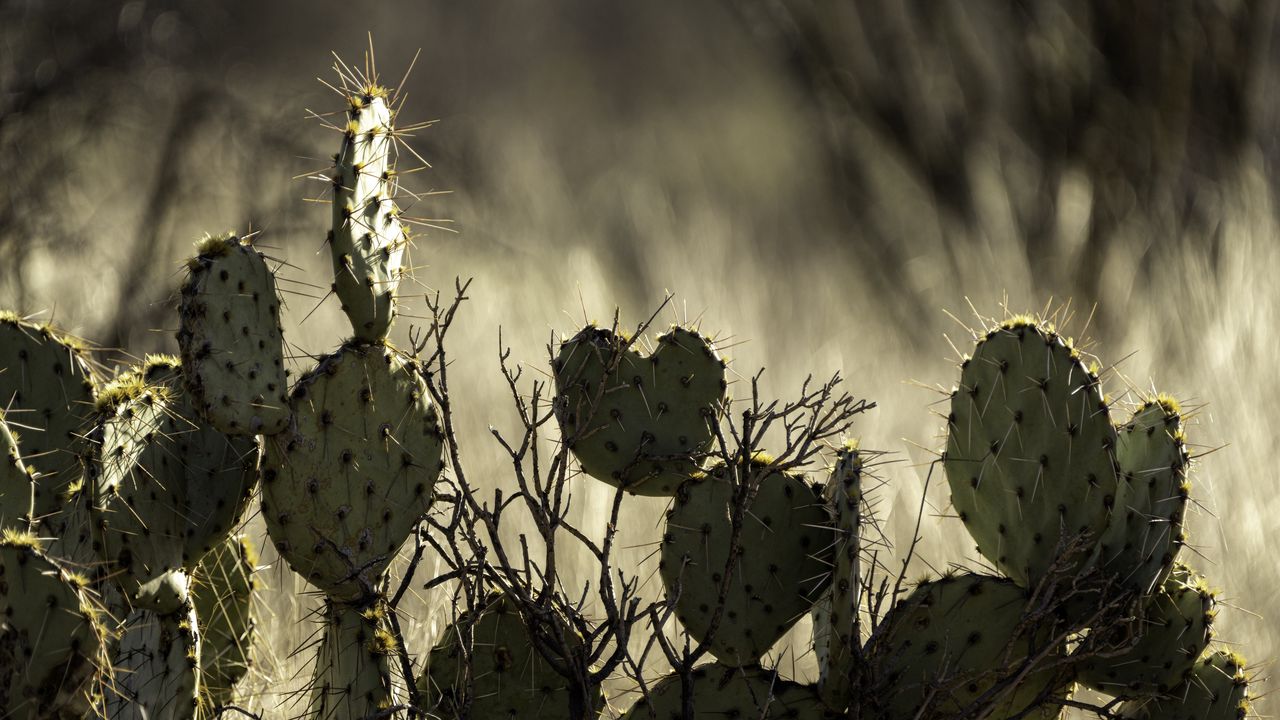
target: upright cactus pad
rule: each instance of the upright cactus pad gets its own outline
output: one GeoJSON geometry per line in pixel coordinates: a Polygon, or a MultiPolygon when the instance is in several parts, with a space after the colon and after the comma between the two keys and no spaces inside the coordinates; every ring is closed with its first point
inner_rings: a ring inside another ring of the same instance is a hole
{"type": "Polygon", "coordinates": [[[636,494],[668,496],[698,467],[698,457],[710,448],[717,411],[726,391],[725,365],[707,338],[678,326],[658,339],[656,348],[647,358],[627,347],[626,340],[605,329],[589,326],[561,345],[553,364],[558,394],[556,410],[563,436],[588,475],[636,494]]]}
{"type": "Polygon", "coordinates": [[[85,450],[84,435],[94,407],[94,383],[91,368],[80,345],[49,326],[25,322],[12,313],[0,312],[0,410],[7,412],[9,422],[21,428],[21,453],[26,465],[40,475],[35,488],[34,510],[36,519],[41,522],[59,511],[66,488],[79,479],[79,457],[85,450]]]}
{"type": "Polygon", "coordinates": [[[1149,599],[1140,613],[1131,638],[1122,633],[1109,645],[1105,643],[1097,649],[1097,655],[1088,659],[1081,665],[1078,681],[1087,687],[1120,697],[1144,697],[1170,692],[1175,685],[1191,676],[1198,658],[1207,647],[1212,635],[1211,625],[1215,614],[1215,598],[1202,577],[1195,576],[1186,566],[1178,566],[1163,583],[1163,587],[1149,599]]]}
{"type": "Polygon", "coordinates": [[[256,480],[257,446],[253,439],[227,436],[204,424],[185,400],[178,379],[177,359],[160,356],[149,358],[141,369],[128,373],[103,390],[98,435],[101,439],[100,470],[94,488],[104,555],[123,575],[120,580],[130,594],[167,573],[181,569],[193,570],[205,554],[222,542],[242,517],[256,480]]]}
{"type": "Polygon", "coordinates": [[[6,530],[0,537],[0,615],[4,623],[0,635],[0,716],[17,719],[80,715],[87,711],[95,677],[110,664],[105,654],[108,638],[96,601],[87,590],[84,578],[67,570],[44,554],[33,534],[6,530]]]}
{"type": "Polygon", "coordinates": [[[385,602],[379,600],[362,607],[326,601],[323,634],[316,658],[311,687],[311,704],[307,716],[325,720],[365,720],[387,710],[401,701],[403,688],[397,687],[391,671],[391,657],[397,650],[397,645],[387,626],[385,602]]]}
{"type": "Polygon", "coordinates": [[[21,459],[16,439],[5,420],[4,412],[0,410],[0,528],[24,530],[29,528],[33,517],[34,483],[33,475],[21,459]]]}
{"type": "Polygon", "coordinates": [[[385,338],[395,315],[395,294],[402,272],[401,261],[409,236],[400,221],[394,199],[397,189],[394,164],[393,110],[388,106],[385,88],[370,86],[349,97],[348,120],[340,150],[335,159],[333,218],[329,242],[335,277],[334,289],[358,339],[375,342],[385,338]]]}
{"type": "MultiPolygon", "coordinates": [[[[1061,629],[1046,623],[1025,627],[1023,610],[1031,594],[1006,579],[977,575],[959,575],[921,584],[889,612],[867,647],[868,661],[875,677],[874,696],[886,718],[947,717],[960,712],[999,683],[1011,683],[996,704],[992,720],[1011,718],[1034,706],[1046,691],[1056,691],[1070,684],[1070,679],[1053,670],[1034,670],[1014,683],[1027,659],[1045,653],[1051,661],[1065,655],[1065,648],[1052,644],[1061,629]]],[[[1044,715],[1056,718],[1056,707],[1044,715]]]]}
{"type": "Polygon", "coordinates": [[[1249,693],[1249,680],[1245,671],[1245,660],[1233,652],[1219,651],[1199,659],[1189,677],[1160,697],[1128,701],[1120,706],[1117,716],[1137,720],[1243,720],[1252,714],[1249,693]]]}
{"type": "MultiPolygon", "coordinates": [[[[722,664],[738,666],[754,665],[789,628],[815,604],[830,581],[832,540],[830,522],[819,492],[801,477],[769,469],[769,458],[760,456],[739,474],[759,477],[758,490],[748,503],[739,540],[741,551],[725,597],[719,624],[709,650],[722,664]]],[[[697,480],[682,485],[667,515],[659,569],[669,595],[675,598],[678,619],[696,640],[708,638],[729,556],[732,525],[730,516],[736,487],[722,464],[697,480]]]]}
{"type": "Polygon", "coordinates": [[[251,665],[251,650],[255,641],[254,602],[257,581],[254,576],[257,564],[257,554],[248,536],[231,536],[218,548],[206,556],[194,573],[191,595],[200,626],[202,642],[201,663],[203,707],[211,711],[232,703],[234,686],[247,674],[251,665]]]}
{"type": "Polygon", "coordinates": [[[1123,586],[1141,595],[1155,591],[1169,573],[1183,541],[1182,524],[1189,498],[1189,485],[1187,481],[1188,454],[1184,440],[1179,406],[1170,398],[1162,396],[1140,405],[1130,421],[1119,429],[1117,457],[1122,474],[1113,518],[1103,535],[1099,547],[1100,567],[1120,581],[1123,586]]]}
{"type": "Polygon", "coordinates": [[[335,598],[353,601],[370,595],[386,567],[434,499],[434,485],[443,467],[443,431],[416,362],[386,346],[351,343],[325,358],[296,384],[290,400],[295,424],[286,432],[267,439],[263,475],[263,515],[272,540],[291,568],[335,598]]]}
{"type": "Polygon", "coordinates": [[[113,664],[115,679],[107,686],[105,694],[107,717],[113,720],[194,720],[198,709],[200,682],[199,672],[201,645],[195,611],[188,601],[174,612],[162,613],[140,610],[131,614],[126,621],[113,664]]]}
{"type": "Polygon", "coordinates": [[[829,706],[843,710],[853,701],[854,661],[861,647],[858,619],[861,598],[860,553],[863,460],[856,443],[848,443],[839,450],[825,491],[826,499],[834,514],[835,543],[833,576],[830,591],[829,626],[823,634],[827,647],[822,654],[820,692],[829,706]]]}
{"type": "Polygon", "coordinates": [[[181,327],[177,335],[181,351],[183,374],[192,405],[216,430],[231,435],[273,434],[283,430],[288,420],[287,383],[284,370],[280,307],[274,276],[260,253],[235,235],[205,237],[197,246],[198,255],[187,262],[189,274],[182,288],[181,327]]]}
{"type": "MultiPolygon", "coordinates": [[[[425,672],[418,678],[417,687],[423,705],[422,710],[431,716],[454,720],[462,718],[464,706],[469,708],[469,717],[502,720],[518,718],[541,718],[545,720],[567,720],[570,695],[565,679],[549,666],[530,640],[527,629],[512,602],[497,594],[489,596],[475,621],[466,613],[446,629],[443,637],[430,654],[425,672]],[[468,623],[472,633],[469,685],[466,675],[468,669],[461,640],[468,623]]],[[[566,626],[562,632],[573,638],[572,630],[566,626]]],[[[602,693],[596,697],[600,708],[604,699],[602,693]]]]}
{"type": "MultiPolygon", "coordinates": [[[[700,666],[693,671],[693,719],[698,720],[722,720],[726,718],[738,718],[756,720],[818,720],[841,717],[826,708],[814,688],[781,679],[775,671],[766,670],[757,666],[735,667],[716,663],[700,666]]],[[[647,696],[638,701],[622,716],[623,720],[679,720],[683,719],[683,685],[678,674],[663,678],[649,688],[647,696]]]]}
{"type": "MultiPolygon", "coordinates": [[[[1066,338],[1027,319],[1018,319],[1002,324],[979,341],[972,357],[963,362],[959,388],[952,395],[945,463],[953,506],[975,540],[979,551],[1018,584],[1026,588],[1042,580],[1058,557],[1060,543],[1085,536],[1095,544],[1107,523],[1117,494],[1116,436],[1097,376],[1084,365],[1066,338]]],[[[1077,563],[1082,565],[1089,556],[1082,552],[1077,563]]]]}

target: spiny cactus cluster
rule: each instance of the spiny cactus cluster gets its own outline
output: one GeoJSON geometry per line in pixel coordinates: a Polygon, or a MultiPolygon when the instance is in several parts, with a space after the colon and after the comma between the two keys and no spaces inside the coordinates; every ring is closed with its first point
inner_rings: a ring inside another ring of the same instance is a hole
{"type": "MultiPolygon", "coordinates": [[[[625,648],[634,610],[591,624],[554,589],[536,592],[509,582],[544,572],[525,553],[523,574],[474,550],[447,580],[482,589],[416,667],[404,646],[388,567],[439,503],[446,456],[456,461],[449,406],[428,362],[389,343],[409,236],[396,205],[396,106],[387,90],[368,77],[345,77],[347,120],[331,177],[333,288],[354,332],[290,384],[285,370],[280,301],[273,267],[246,236],[214,235],[199,241],[180,292],[179,357],[152,356],[108,379],[86,344],[7,312],[0,318],[0,695],[4,717],[212,718],[236,704],[236,685],[253,664],[256,552],[240,528],[257,494],[270,541],[285,563],[325,595],[305,716],[328,720],[377,717],[578,718],[618,715],[588,667],[625,648]]],[[[645,355],[634,348],[642,338],[591,325],[552,349],[553,416],[566,461],[618,493],[669,498],[657,568],[666,597],[650,607],[655,639],[674,667],[670,676],[645,680],[638,663],[615,663],[642,691],[625,718],[1055,718],[1080,686],[1118,697],[1112,717],[1239,719],[1251,712],[1244,660],[1211,645],[1216,595],[1181,554],[1190,462],[1181,409],[1165,395],[1147,399],[1117,426],[1095,367],[1048,323],[1017,317],[982,333],[950,399],[943,459],[952,505],[990,569],[958,571],[914,584],[878,584],[863,541],[872,520],[866,495],[871,455],[852,440],[836,447],[824,482],[813,482],[803,466],[818,448],[764,453],[750,424],[772,412],[755,406],[740,429],[730,423],[726,364],[710,337],[675,326],[645,355]],[[812,616],[819,681],[803,685],[761,665],[770,649],[805,616],[812,616]]],[[[783,423],[805,445],[845,427],[815,411],[813,425],[783,423]]],[[[495,505],[472,507],[496,537],[495,505]]],[[[559,516],[534,517],[553,535],[559,516]]]]}

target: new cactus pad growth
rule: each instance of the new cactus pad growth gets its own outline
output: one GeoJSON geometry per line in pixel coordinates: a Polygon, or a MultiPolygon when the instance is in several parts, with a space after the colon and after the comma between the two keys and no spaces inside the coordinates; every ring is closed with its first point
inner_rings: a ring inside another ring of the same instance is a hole
{"type": "Polygon", "coordinates": [[[212,710],[232,703],[234,687],[248,672],[252,662],[251,651],[256,638],[254,619],[255,593],[258,581],[254,576],[257,564],[257,554],[248,536],[231,536],[218,548],[206,556],[194,573],[191,594],[201,631],[202,708],[212,710]]]}
{"type": "MultiPolygon", "coordinates": [[[[826,708],[814,688],[779,678],[776,671],[765,670],[757,666],[737,667],[715,663],[701,666],[693,670],[694,720],[720,720],[724,718],[749,718],[753,720],[820,720],[839,716],[826,708]]],[[[641,699],[621,717],[625,720],[680,720],[684,718],[682,681],[678,675],[669,675],[650,686],[647,696],[641,699]]]]}
{"type": "Polygon", "coordinates": [[[1249,691],[1249,680],[1246,674],[1244,659],[1232,652],[1217,651],[1198,660],[1190,676],[1160,697],[1129,701],[1120,706],[1117,716],[1134,720],[1243,720],[1252,714],[1249,691]]]}
{"type": "MultiPolygon", "coordinates": [[[[477,618],[465,613],[445,630],[444,636],[429,655],[425,671],[416,682],[425,713],[451,720],[463,718],[464,706],[469,712],[469,717],[502,720],[518,718],[543,718],[547,720],[567,720],[570,692],[564,678],[551,668],[531,642],[526,628],[513,603],[497,593],[486,599],[477,618]],[[468,625],[472,634],[469,675],[461,639],[468,625]]],[[[603,706],[604,698],[596,689],[597,707],[603,706]]],[[[573,630],[565,626],[561,631],[572,636],[573,630]]]]}
{"type": "Polygon", "coordinates": [[[373,594],[386,567],[434,499],[434,484],[442,469],[443,434],[438,416],[414,361],[387,346],[352,344],[320,360],[294,387],[290,401],[294,419],[290,430],[267,439],[263,474],[263,515],[276,547],[292,568],[335,599],[357,601],[373,594]]]}
{"type": "MultiPolygon", "coordinates": [[[[1059,670],[1037,670],[1046,660],[1061,659],[1067,650],[1057,637],[1061,630],[1042,618],[1030,623],[1025,613],[1031,594],[1007,579],[978,575],[957,575],[921,584],[891,610],[866,649],[875,677],[874,699],[885,718],[948,717],[961,712],[991,689],[999,693],[993,720],[1013,717],[1038,705],[1043,695],[1069,686],[1071,680],[1059,670]],[[1025,677],[1018,677],[1030,659],[1036,662],[1025,677]]],[[[1046,717],[1056,717],[1058,708],[1054,706],[1046,717]]]]}
{"type": "MultiPolygon", "coordinates": [[[[832,707],[843,710],[853,701],[854,659],[860,651],[859,613],[861,596],[860,541],[862,514],[862,485],[863,459],[854,441],[839,449],[824,495],[834,514],[833,523],[835,532],[834,563],[831,586],[828,592],[829,605],[825,606],[827,627],[821,632],[826,647],[819,655],[820,690],[824,700],[832,707]]],[[[819,630],[815,627],[815,649],[818,643],[819,630]]]]}
{"type": "Polygon", "coordinates": [[[832,545],[830,521],[819,491],[802,477],[769,469],[770,458],[762,455],[738,468],[744,484],[735,484],[723,464],[681,486],[667,515],[659,568],[669,596],[674,597],[680,622],[698,642],[710,635],[729,558],[735,488],[758,484],[748,503],[739,539],[741,551],[723,599],[723,607],[709,651],[723,664],[739,666],[754,665],[791,626],[813,606],[829,583],[832,545]]]}
{"type": "Polygon", "coordinates": [[[1144,697],[1170,692],[1173,687],[1191,675],[1197,661],[1208,645],[1212,634],[1215,598],[1203,579],[1195,575],[1186,566],[1179,566],[1166,578],[1162,588],[1148,600],[1131,627],[1122,627],[1110,647],[1105,646],[1081,665],[1078,681],[1087,687],[1121,697],[1144,697]]]}
{"type": "Polygon", "coordinates": [[[1140,596],[1155,592],[1170,571],[1183,541],[1182,524],[1189,498],[1189,485],[1187,478],[1188,457],[1179,407],[1171,398],[1159,397],[1141,404],[1129,422],[1119,428],[1117,454],[1121,477],[1113,517],[1099,543],[1099,567],[1140,596]]]}
{"type": "Polygon", "coordinates": [[[29,528],[32,519],[34,492],[34,481],[33,474],[21,460],[16,439],[4,418],[4,413],[0,410],[0,528],[23,530],[29,528]]]}
{"type": "MultiPolygon", "coordinates": [[[[1087,368],[1066,338],[1032,321],[1015,318],[988,332],[978,343],[972,357],[963,361],[959,387],[952,394],[945,462],[953,506],[977,543],[978,550],[1019,585],[1029,588],[1043,579],[1058,558],[1058,549],[1082,537],[1094,543],[1106,526],[1117,494],[1116,437],[1096,374],[1087,368]]],[[[1073,562],[1082,566],[1088,557],[1083,554],[1073,562]]]]}
{"type": "Polygon", "coordinates": [[[10,312],[0,312],[0,411],[6,412],[9,423],[21,427],[21,453],[25,464],[39,475],[34,498],[35,520],[41,521],[58,513],[66,488],[78,480],[80,471],[78,459],[87,446],[84,440],[95,399],[93,373],[80,344],[49,326],[29,323],[10,312]]]}
{"type": "Polygon", "coordinates": [[[395,173],[393,111],[388,105],[385,88],[370,85],[348,96],[348,119],[340,151],[335,158],[333,182],[333,219],[329,242],[335,277],[334,288],[357,338],[374,343],[385,338],[396,312],[395,293],[402,275],[401,260],[409,239],[394,201],[397,185],[395,173]]]}
{"type": "Polygon", "coordinates": [[[711,445],[716,414],[725,396],[725,365],[708,339],[693,331],[677,327],[660,337],[653,352],[645,357],[633,350],[627,340],[608,330],[589,326],[561,345],[553,364],[558,393],[557,412],[563,436],[588,475],[636,494],[668,496],[698,467],[700,458],[711,445]]]}
{"type": "Polygon", "coordinates": [[[119,580],[136,602],[144,599],[137,592],[170,571],[193,570],[207,552],[219,544],[241,519],[256,480],[257,447],[253,439],[227,436],[203,423],[182,394],[176,358],[150,357],[142,368],[125,374],[103,392],[100,427],[94,434],[101,439],[101,464],[94,490],[104,556],[123,575],[119,580]]]}
{"type": "Polygon", "coordinates": [[[108,638],[97,602],[87,588],[87,580],[45,555],[35,537],[28,533],[6,529],[0,536],[0,616],[4,623],[0,630],[0,713],[15,720],[53,717],[62,714],[73,716],[88,712],[93,685],[101,683],[101,673],[111,665],[105,654],[108,638]]]}
{"type": "Polygon", "coordinates": [[[197,412],[218,431],[232,435],[274,434],[284,429],[288,419],[287,394],[279,313],[280,305],[273,274],[260,253],[236,235],[208,236],[197,244],[197,256],[187,261],[188,276],[181,289],[181,328],[177,334],[182,360],[186,389],[197,412]]]}

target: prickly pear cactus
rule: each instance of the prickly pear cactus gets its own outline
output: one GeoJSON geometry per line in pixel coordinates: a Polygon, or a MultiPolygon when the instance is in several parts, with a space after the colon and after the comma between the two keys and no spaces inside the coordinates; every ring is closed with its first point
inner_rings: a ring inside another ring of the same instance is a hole
{"type": "Polygon", "coordinates": [[[251,652],[255,640],[254,601],[258,581],[254,576],[257,566],[257,553],[248,537],[240,535],[227,538],[221,546],[206,556],[194,573],[191,594],[201,631],[202,647],[201,652],[202,700],[201,707],[210,712],[232,703],[234,686],[247,674],[252,663],[251,652]]]}
{"type": "MultiPolygon", "coordinates": [[[[1059,542],[1084,535],[1095,543],[1107,524],[1117,494],[1116,437],[1096,374],[1085,366],[1067,338],[1026,318],[1004,322],[979,341],[972,357],[963,362],[959,388],[953,391],[944,466],[951,490],[952,503],[982,553],[1020,586],[1029,587],[1040,581],[1058,557],[1059,542]]],[[[1082,552],[1073,562],[1082,566],[1089,556],[1082,552]]]]}
{"type": "Polygon", "coordinates": [[[104,691],[107,717],[113,720],[193,720],[197,713],[200,685],[199,671],[201,646],[197,618],[188,598],[174,612],[158,613],[146,610],[135,611],[126,620],[113,663],[115,678],[104,691]]]}
{"type": "Polygon", "coordinates": [[[5,414],[0,410],[0,527],[17,530],[24,530],[30,527],[33,515],[34,490],[35,486],[33,474],[26,466],[21,459],[16,439],[5,420],[5,414]]]}
{"type": "Polygon", "coordinates": [[[230,435],[274,434],[283,430],[288,420],[287,393],[279,312],[280,304],[273,274],[262,257],[248,242],[232,234],[221,236],[207,236],[197,244],[197,256],[187,261],[188,276],[181,289],[181,328],[177,333],[186,388],[193,408],[217,430],[230,435]]]}
{"type": "Polygon", "coordinates": [[[294,417],[292,429],[267,439],[263,478],[263,515],[276,548],[294,570],[336,599],[354,602],[373,594],[386,567],[433,501],[435,482],[443,467],[443,435],[435,406],[431,402],[416,362],[387,346],[350,343],[324,359],[295,385],[290,402],[294,417]]]}
{"type": "Polygon", "coordinates": [[[1188,454],[1183,434],[1180,410],[1173,398],[1161,396],[1142,404],[1118,433],[1117,459],[1122,473],[1113,517],[1099,544],[1099,563],[1102,570],[1117,578],[1124,587],[1144,596],[1156,591],[1169,573],[1182,543],[1182,524],[1189,498],[1189,484],[1187,480],[1188,454]]]}
{"type": "MultiPolygon", "coordinates": [[[[99,474],[93,487],[103,554],[122,575],[119,579],[127,594],[134,595],[167,573],[183,569],[193,570],[203,556],[226,537],[243,516],[256,479],[257,447],[254,440],[225,435],[202,423],[185,399],[178,380],[178,360],[157,355],[149,358],[141,369],[127,373],[105,389],[99,404],[101,420],[94,436],[101,439],[99,474]]],[[[150,608],[163,613],[165,607],[150,608]]]]}
{"type": "Polygon", "coordinates": [[[854,660],[861,647],[858,619],[861,596],[860,573],[860,550],[863,460],[856,442],[850,442],[839,450],[824,494],[833,514],[835,535],[833,578],[828,594],[830,602],[826,619],[829,624],[824,633],[826,648],[821,654],[819,688],[824,701],[831,707],[843,710],[853,701],[854,660]]]}
{"type": "MultiPolygon", "coordinates": [[[[1051,644],[1062,629],[1040,622],[1033,628],[1025,627],[1023,614],[1030,594],[1007,579],[978,575],[957,575],[921,584],[889,612],[867,647],[868,661],[875,677],[873,695],[884,718],[947,717],[959,713],[998,683],[1007,683],[1019,674],[1026,659],[1046,652],[1049,659],[1061,659],[1067,649],[1051,644]]],[[[1065,690],[1071,680],[1059,670],[1032,670],[1000,697],[995,712],[987,717],[997,720],[1015,717],[1033,707],[1045,691],[1065,690]]],[[[1030,717],[1057,717],[1060,706],[1034,710],[1030,717]]]]}
{"type": "MultiPolygon", "coordinates": [[[[693,671],[693,719],[698,720],[720,720],[724,718],[749,718],[753,720],[817,720],[840,717],[826,708],[813,687],[799,684],[779,678],[776,671],[766,670],[757,666],[735,667],[716,663],[700,666],[693,671]]],[[[652,685],[646,697],[638,701],[622,716],[623,720],[666,720],[683,718],[683,687],[679,675],[669,675],[652,685]]]]}
{"type": "Polygon", "coordinates": [[[556,409],[563,436],[587,475],[637,494],[668,496],[698,467],[698,457],[711,446],[716,413],[725,396],[725,365],[708,339],[690,330],[676,327],[658,339],[656,349],[646,357],[627,347],[627,341],[608,330],[589,326],[561,345],[553,364],[558,394],[556,409]]]}
{"type": "Polygon", "coordinates": [[[1083,663],[1078,674],[1078,681],[1087,687],[1119,697],[1145,697],[1170,692],[1173,687],[1191,675],[1197,660],[1209,644],[1215,612],[1215,597],[1202,577],[1194,575],[1186,566],[1177,566],[1161,587],[1148,601],[1139,615],[1132,637],[1118,636],[1112,648],[1103,646],[1097,654],[1083,663]]]}
{"type": "MultiPolygon", "coordinates": [[[[442,639],[431,652],[424,672],[417,681],[417,688],[423,704],[422,710],[432,716],[452,720],[464,717],[464,707],[468,708],[470,718],[542,718],[546,720],[569,720],[570,692],[563,677],[550,667],[530,641],[528,632],[513,603],[496,593],[487,599],[472,627],[471,686],[467,685],[465,661],[460,641],[464,627],[473,620],[467,612],[446,630],[442,639]]],[[[601,693],[596,706],[603,706],[604,699],[601,693]]],[[[572,630],[565,626],[566,635],[572,637],[572,630]]]]}
{"type": "Polygon", "coordinates": [[[1119,706],[1118,717],[1136,720],[1243,720],[1252,714],[1249,693],[1249,680],[1246,674],[1244,659],[1232,652],[1218,651],[1198,660],[1190,676],[1161,697],[1129,701],[1119,706]]]}
{"type": "MultiPolygon", "coordinates": [[[[819,491],[802,477],[771,470],[769,457],[759,454],[740,474],[759,477],[758,489],[748,503],[739,540],[741,552],[726,594],[718,628],[709,650],[722,664],[738,666],[754,665],[787,630],[817,602],[830,580],[832,537],[830,521],[819,491]]],[[[681,486],[667,515],[659,569],[669,597],[675,597],[678,619],[697,641],[708,637],[729,555],[732,529],[730,516],[735,490],[723,464],[681,486]]]]}
{"type": "Polygon", "coordinates": [[[7,529],[0,536],[0,616],[5,620],[0,632],[0,708],[4,718],[25,719],[83,715],[90,709],[90,696],[100,672],[111,665],[105,653],[108,639],[100,608],[87,588],[87,580],[45,555],[34,535],[7,529]]]}
{"type": "MultiPolygon", "coordinates": [[[[67,488],[80,478],[79,456],[86,451],[85,435],[95,400],[93,373],[80,343],[48,326],[30,323],[9,312],[0,312],[0,409],[7,411],[9,422],[21,426],[21,454],[27,466],[39,474],[34,501],[35,518],[41,522],[57,513],[67,488]]],[[[49,534],[42,525],[41,534],[49,534]]]]}
{"type": "Polygon", "coordinates": [[[385,87],[368,86],[349,96],[348,119],[340,151],[335,158],[333,182],[333,219],[329,242],[335,277],[334,289],[352,325],[356,338],[375,343],[385,338],[395,315],[395,293],[402,274],[402,255],[409,240],[394,201],[397,190],[394,162],[394,110],[388,106],[385,87]]]}
{"type": "Polygon", "coordinates": [[[326,601],[324,611],[324,628],[313,671],[311,703],[307,715],[328,720],[361,720],[375,716],[399,704],[403,698],[403,687],[397,687],[391,669],[391,657],[397,650],[396,642],[387,627],[385,602],[378,600],[364,607],[326,601]]]}

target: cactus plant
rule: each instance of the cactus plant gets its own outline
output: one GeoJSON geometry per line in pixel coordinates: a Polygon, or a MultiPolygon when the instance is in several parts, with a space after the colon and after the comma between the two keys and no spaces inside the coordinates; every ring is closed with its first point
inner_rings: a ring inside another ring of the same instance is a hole
{"type": "Polygon", "coordinates": [[[202,698],[201,707],[211,712],[232,703],[234,687],[248,672],[252,664],[251,653],[256,638],[254,615],[255,598],[259,582],[254,575],[258,560],[256,550],[247,535],[229,536],[219,548],[206,555],[193,574],[191,596],[198,620],[202,644],[200,669],[202,698]]]}
{"type": "MultiPolygon", "coordinates": [[[[771,469],[771,458],[762,453],[738,468],[742,477],[758,483],[749,502],[739,540],[742,551],[724,596],[718,629],[710,643],[711,653],[723,664],[737,666],[754,665],[787,630],[814,605],[830,580],[831,530],[820,491],[802,477],[771,469]]],[[[659,568],[669,595],[673,596],[680,622],[698,641],[709,637],[718,610],[724,570],[730,556],[731,515],[735,491],[734,474],[722,464],[682,484],[667,515],[659,568]]]]}
{"type": "Polygon", "coordinates": [[[861,638],[859,620],[861,594],[860,545],[862,514],[862,486],[863,458],[856,442],[852,441],[839,448],[824,495],[834,514],[833,523],[836,535],[833,553],[834,561],[832,581],[826,599],[824,620],[827,626],[820,630],[815,626],[815,649],[818,649],[820,632],[824,647],[819,651],[820,691],[825,702],[832,707],[841,710],[847,708],[853,700],[856,667],[854,661],[860,653],[861,638]]]}
{"type": "MultiPolygon", "coordinates": [[[[693,671],[693,693],[696,698],[692,720],[713,720],[724,718],[818,720],[838,716],[824,705],[814,688],[780,678],[777,672],[754,666],[737,667],[714,663],[702,666],[693,671]]],[[[671,675],[661,679],[621,717],[625,720],[665,720],[684,717],[682,681],[678,675],[671,675]]]]}
{"type": "Polygon", "coordinates": [[[107,717],[116,720],[194,720],[199,706],[201,648],[197,617],[186,593],[177,608],[169,611],[135,610],[126,620],[113,663],[116,679],[106,687],[104,694],[107,717]]]}
{"type": "Polygon", "coordinates": [[[197,255],[186,263],[189,273],[181,291],[181,327],[177,334],[187,392],[200,416],[219,431],[231,435],[268,435],[283,431],[288,419],[285,372],[279,315],[280,305],[273,274],[260,253],[234,234],[207,236],[197,244],[197,255]]]}
{"type": "Polygon", "coordinates": [[[709,340],[689,329],[675,327],[658,339],[656,349],[646,357],[631,349],[631,342],[607,329],[589,326],[561,345],[553,365],[559,395],[556,407],[564,438],[588,475],[637,494],[668,496],[698,467],[698,456],[711,447],[714,416],[725,395],[725,364],[709,340]]]}
{"type": "Polygon", "coordinates": [[[396,640],[386,628],[386,603],[379,598],[363,606],[327,600],[323,612],[324,628],[311,682],[311,699],[307,714],[317,718],[366,718],[376,716],[399,704],[403,695],[392,676],[390,656],[396,651],[396,640]]]}
{"type": "Polygon", "coordinates": [[[1136,720],[1242,720],[1250,715],[1252,711],[1244,659],[1233,652],[1218,651],[1199,659],[1189,677],[1166,693],[1156,697],[1129,701],[1121,705],[1118,711],[1118,717],[1136,720]]]}

